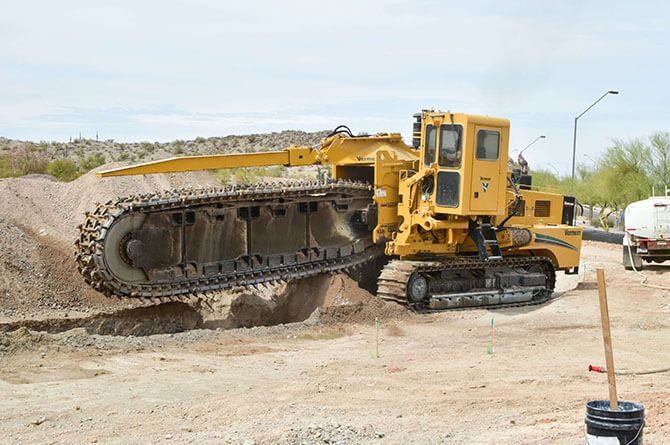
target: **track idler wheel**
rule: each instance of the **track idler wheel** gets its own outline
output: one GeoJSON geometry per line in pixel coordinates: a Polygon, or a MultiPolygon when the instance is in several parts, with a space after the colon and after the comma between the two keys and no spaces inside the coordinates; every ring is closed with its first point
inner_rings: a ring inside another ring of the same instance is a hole
{"type": "Polygon", "coordinates": [[[422,275],[418,273],[414,273],[410,278],[407,289],[407,294],[410,301],[418,303],[424,301],[424,300],[428,294],[429,285],[428,284],[428,280],[422,275]]]}

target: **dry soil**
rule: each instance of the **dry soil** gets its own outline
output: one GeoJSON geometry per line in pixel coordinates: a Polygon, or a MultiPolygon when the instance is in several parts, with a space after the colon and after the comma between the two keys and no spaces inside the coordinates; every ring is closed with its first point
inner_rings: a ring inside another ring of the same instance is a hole
{"type": "MultiPolygon", "coordinates": [[[[243,290],[217,294],[203,302],[169,303],[156,307],[107,299],[84,287],[73,266],[71,242],[81,213],[95,200],[109,199],[120,194],[207,183],[214,180],[205,174],[98,181],[89,175],[67,185],[43,176],[0,181],[0,411],[0,443],[67,443],[396,444],[430,444],[583,443],[585,402],[608,396],[605,376],[587,372],[588,364],[604,364],[594,268],[606,268],[616,363],[618,369],[640,370],[670,366],[670,292],[639,286],[640,277],[622,268],[620,247],[585,241],[580,276],[560,276],[555,300],[540,306],[500,310],[472,310],[420,315],[377,300],[344,275],[320,277],[251,291],[243,290]],[[493,321],[494,352],[487,355],[493,321]],[[381,321],[380,332],[375,331],[375,317],[381,321]],[[376,357],[376,338],[379,333],[379,353],[376,357]]],[[[646,405],[645,443],[664,444],[670,439],[670,373],[619,376],[620,397],[646,405]]],[[[656,265],[645,270],[651,284],[670,285],[670,267],[656,265]]]]}
{"type": "MultiPolygon", "coordinates": [[[[377,306],[377,310],[349,311],[350,317],[334,317],[321,310],[304,322],[276,326],[235,329],[196,329],[181,333],[138,337],[89,334],[82,328],[51,335],[22,328],[0,336],[4,354],[0,360],[0,390],[3,395],[0,422],[0,436],[11,443],[245,443],[249,444],[404,443],[492,444],[511,443],[583,443],[584,403],[608,396],[605,376],[587,372],[588,364],[602,364],[603,351],[593,268],[606,267],[617,368],[635,370],[670,366],[670,299],[667,292],[640,287],[638,277],[620,267],[618,248],[586,242],[581,282],[575,289],[562,292],[549,304],[521,309],[461,311],[429,315],[409,314],[377,306]],[[381,317],[379,359],[375,355],[374,316],[381,317]],[[486,354],[492,317],[495,325],[494,354],[486,354]]],[[[658,374],[618,377],[620,398],[643,403],[647,407],[646,443],[663,444],[670,438],[670,374],[658,374]]],[[[647,272],[652,283],[667,284],[668,269],[656,265],[647,272]]],[[[575,287],[576,281],[561,277],[562,288],[575,287]]],[[[326,287],[336,289],[340,284],[335,277],[326,287]]],[[[348,296],[335,293],[333,300],[348,296]]]]}

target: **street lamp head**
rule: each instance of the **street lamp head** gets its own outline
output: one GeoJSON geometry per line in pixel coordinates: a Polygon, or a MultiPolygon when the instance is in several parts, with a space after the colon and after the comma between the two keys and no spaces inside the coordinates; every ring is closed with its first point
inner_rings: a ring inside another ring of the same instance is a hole
{"type": "Polygon", "coordinates": [[[609,93],[608,94],[618,95],[619,93],[619,91],[611,90],[607,92],[609,93]]]}
{"type": "Polygon", "coordinates": [[[539,135],[541,136],[536,137],[532,142],[522,149],[521,149],[519,153],[519,157],[521,157],[522,153],[526,151],[529,148],[536,142],[540,139],[545,138],[545,136],[543,135],[539,135]]]}

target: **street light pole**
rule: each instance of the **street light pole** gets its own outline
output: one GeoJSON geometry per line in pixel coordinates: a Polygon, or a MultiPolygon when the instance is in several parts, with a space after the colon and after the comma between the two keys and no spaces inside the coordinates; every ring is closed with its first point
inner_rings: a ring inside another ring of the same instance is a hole
{"type": "Polygon", "coordinates": [[[518,162],[521,167],[521,172],[524,176],[528,174],[528,164],[524,157],[523,158],[522,153],[540,139],[542,139],[546,137],[545,135],[541,135],[536,138],[529,144],[519,152],[517,159],[518,162]]]}
{"type": "Polygon", "coordinates": [[[606,92],[580,114],[574,118],[573,146],[572,167],[572,181],[574,181],[575,177],[576,144],[577,136],[577,125],[578,119],[584,115],[587,112],[594,106],[608,95],[611,94],[616,95],[620,93],[614,90],[610,90],[606,92]]]}
{"type": "Polygon", "coordinates": [[[531,146],[540,139],[546,138],[546,136],[545,135],[541,135],[536,138],[529,144],[519,152],[519,156],[520,155],[531,146]]]}

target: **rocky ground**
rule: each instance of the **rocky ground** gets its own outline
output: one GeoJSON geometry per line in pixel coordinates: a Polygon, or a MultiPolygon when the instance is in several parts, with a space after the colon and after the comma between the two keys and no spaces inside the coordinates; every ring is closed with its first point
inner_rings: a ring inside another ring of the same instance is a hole
{"type": "MultiPolygon", "coordinates": [[[[542,306],[492,311],[472,310],[426,315],[411,314],[378,302],[343,277],[329,277],[325,283],[310,283],[312,291],[324,285],[327,297],[306,321],[266,327],[195,329],[180,333],[139,336],[91,335],[85,327],[50,334],[22,327],[0,335],[0,385],[4,408],[0,414],[0,434],[11,443],[210,443],[252,444],[445,443],[453,444],[548,443],[571,444],[583,442],[584,403],[608,396],[605,375],[586,372],[588,365],[603,363],[594,267],[606,267],[616,365],[619,369],[642,370],[670,365],[670,293],[640,286],[638,276],[621,268],[618,247],[586,241],[581,277],[560,276],[558,298],[542,306]],[[375,316],[381,320],[380,357],[375,357],[375,316]],[[491,319],[495,319],[494,354],[486,354],[491,319]]],[[[670,373],[619,376],[620,397],[646,405],[645,443],[662,444],[670,437],[670,373]]],[[[651,266],[647,271],[651,283],[668,285],[666,266],[651,266]]],[[[304,300],[314,297],[314,292],[303,292],[304,300]]]]}

